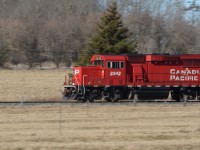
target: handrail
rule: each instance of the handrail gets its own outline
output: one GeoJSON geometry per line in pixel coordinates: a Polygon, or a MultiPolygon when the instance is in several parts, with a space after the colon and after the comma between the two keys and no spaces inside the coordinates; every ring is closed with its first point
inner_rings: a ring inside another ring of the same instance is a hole
{"type": "Polygon", "coordinates": [[[84,84],[85,80],[84,80],[87,75],[83,75],[83,97],[85,94],[85,82],[84,84]]]}
{"type": "Polygon", "coordinates": [[[79,91],[80,88],[79,87],[80,85],[77,79],[76,75],[74,75],[75,78],[78,85],[78,93],[79,91]]]}

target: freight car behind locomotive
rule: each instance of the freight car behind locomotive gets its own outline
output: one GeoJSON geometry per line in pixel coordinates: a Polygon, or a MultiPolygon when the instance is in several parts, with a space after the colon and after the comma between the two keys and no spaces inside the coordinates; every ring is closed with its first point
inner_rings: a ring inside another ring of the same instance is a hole
{"type": "Polygon", "coordinates": [[[68,76],[65,82],[64,93],[66,98],[85,102],[87,100],[91,102],[98,99],[116,102],[117,100],[132,99],[167,99],[171,94],[171,99],[176,101],[194,99],[200,99],[200,54],[171,55],[159,55],[153,54],[145,55],[136,54],[132,55],[93,55],[91,59],[91,66],[75,66],[73,69],[73,74],[68,76]]]}

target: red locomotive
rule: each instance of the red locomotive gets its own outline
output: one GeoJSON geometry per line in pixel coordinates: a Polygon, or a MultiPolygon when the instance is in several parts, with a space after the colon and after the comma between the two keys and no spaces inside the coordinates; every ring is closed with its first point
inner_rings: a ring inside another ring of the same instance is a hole
{"type": "Polygon", "coordinates": [[[67,98],[85,102],[87,100],[91,102],[97,99],[106,100],[109,102],[121,100],[126,99],[167,99],[170,93],[173,100],[179,101],[183,99],[187,100],[190,99],[200,99],[200,54],[169,55],[167,54],[151,54],[147,55],[133,54],[131,55],[93,55],[91,59],[91,66],[75,66],[73,69],[73,75],[69,76],[67,81],[65,81],[65,86],[64,93],[67,98]]]}

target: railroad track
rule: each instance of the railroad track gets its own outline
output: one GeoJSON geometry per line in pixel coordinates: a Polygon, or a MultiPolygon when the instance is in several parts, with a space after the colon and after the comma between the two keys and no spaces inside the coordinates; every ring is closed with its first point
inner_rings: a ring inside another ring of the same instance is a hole
{"type": "Polygon", "coordinates": [[[59,104],[68,105],[72,104],[75,105],[83,105],[87,104],[92,105],[129,105],[146,104],[181,104],[186,105],[188,103],[199,103],[200,105],[200,101],[196,101],[196,100],[185,102],[183,101],[179,102],[168,100],[150,100],[140,101],[142,100],[135,102],[137,101],[125,100],[117,102],[111,102],[111,103],[104,101],[96,101],[91,103],[89,102],[82,103],[84,102],[79,102],[72,100],[64,100],[62,101],[12,101],[0,102],[0,106],[26,106],[43,105],[55,105],[59,104]]]}

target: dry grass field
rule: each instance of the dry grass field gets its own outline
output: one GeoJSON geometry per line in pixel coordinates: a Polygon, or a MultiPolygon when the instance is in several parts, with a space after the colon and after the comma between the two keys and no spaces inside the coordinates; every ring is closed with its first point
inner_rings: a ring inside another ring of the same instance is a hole
{"type": "Polygon", "coordinates": [[[62,96],[60,91],[58,90],[62,90],[63,86],[64,78],[67,72],[67,71],[63,69],[64,70],[0,70],[0,101],[21,101],[22,98],[24,101],[39,100],[57,100],[62,99],[62,96]]]}
{"type": "MultiPolygon", "coordinates": [[[[0,150],[105,150],[178,150],[200,150],[200,103],[188,103],[186,107],[179,103],[140,103],[136,106],[130,103],[118,104],[91,104],[87,103],[83,104],[60,104],[52,105],[48,104],[27,106],[28,105],[20,106],[20,102],[18,106],[7,106],[0,104],[0,150]]],[[[62,100],[62,96],[59,90],[61,90],[66,70],[0,70],[0,101],[18,101],[47,100],[62,100]]]]}
{"type": "Polygon", "coordinates": [[[0,106],[0,112],[1,116],[0,123],[0,149],[3,150],[105,150],[178,150],[200,150],[200,104],[196,103],[190,103],[185,107],[180,104],[143,104],[139,103],[136,107],[130,103],[128,104],[113,104],[77,104],[54,105],[32,106],[14,106],[10,107],[6,106],[0,106]]]}

